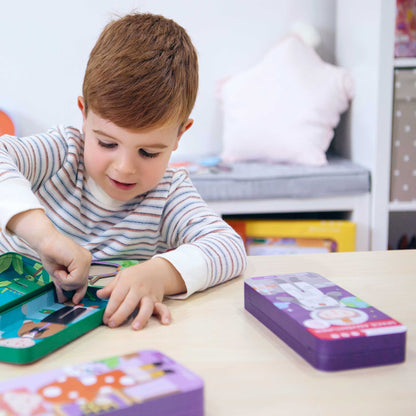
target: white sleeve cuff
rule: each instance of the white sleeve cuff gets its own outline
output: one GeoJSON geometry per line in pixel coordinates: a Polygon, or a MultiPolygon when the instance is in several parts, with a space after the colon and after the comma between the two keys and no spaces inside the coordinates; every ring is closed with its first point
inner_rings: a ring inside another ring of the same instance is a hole
{"type": "Polygon", "coordinates": [[[154,256],[164,258],[172,264],[180,274],[184,281],[187,289],[187,293],[171,296],[168,298],[184,299],[196,292],[207,287],[208,277],[208,269],[206,259],[202,251],[197,247],[190,244],[184,244],[173,250],[154,256]]]}
{"type": "Polygon", "coordinates": [[[10,219],[15,215],[19,213],[33,209],[44,209],[31,189],[30,183],[24,179],[13,178],[0,183],[0,195],[3,195],[5,201],[0,204],[0,226],[3,232],[7,234],[7,225],[10,219]]]}

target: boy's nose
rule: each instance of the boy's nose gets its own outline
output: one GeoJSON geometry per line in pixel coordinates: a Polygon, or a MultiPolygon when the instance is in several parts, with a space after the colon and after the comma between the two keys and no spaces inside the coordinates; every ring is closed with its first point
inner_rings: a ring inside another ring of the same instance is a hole
{"type": "Polygon", "coordinates": [[[122,156],[118,158],[115,162],[115,169],[120,173],[127,175],[136,173],[136,169],[135,162],[132,156],[130,155],[122,155],[122,156]]]}

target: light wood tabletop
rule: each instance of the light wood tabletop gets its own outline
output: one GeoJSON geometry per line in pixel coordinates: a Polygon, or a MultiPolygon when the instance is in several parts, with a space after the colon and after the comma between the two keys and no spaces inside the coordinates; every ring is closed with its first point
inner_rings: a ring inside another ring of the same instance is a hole
{"type": "Polygon", "coordinates": [[[143,331],[134,332],[128,324],[114,330],[101,326],[33,364],[23,366],[0,363],[0,381],[75,363],[98,359],[145,349],[156,349],[171,357],[202,377],[205,384],[205,416],[320,415],[399,416],[416,415],[416,250],[341,253],[250,257],[245,275],[224,284],[195,295],[186,300],[166,300],[174,317],[170,326],[161,326],[154,317],[143,331]],[[317,272],[408,327],[405,363],[335,372],[324,372],[314,368],[244,309],[243,288],[244,279],[249,277],[307,271],[317,272]]]}

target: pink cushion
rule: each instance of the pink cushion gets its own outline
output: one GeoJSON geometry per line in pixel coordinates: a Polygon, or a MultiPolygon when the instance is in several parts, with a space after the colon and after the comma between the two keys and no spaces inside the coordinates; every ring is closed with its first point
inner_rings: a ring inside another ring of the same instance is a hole
{"type": "Polygon", "coordinates": [[[309,165],[323,165],[327,163],[325,152],[329,146],[334,134],[334,129],[340,120],[340,114],[346,110],[353,95],[353,81],[351,75],[346,70],[324,62],[315,51],[296,36],[292,35],[286,37],[255,66],[231,77],[223,82],[220,92],[224,114],[222,159],[227,162],[258,160],[309,165]]]}

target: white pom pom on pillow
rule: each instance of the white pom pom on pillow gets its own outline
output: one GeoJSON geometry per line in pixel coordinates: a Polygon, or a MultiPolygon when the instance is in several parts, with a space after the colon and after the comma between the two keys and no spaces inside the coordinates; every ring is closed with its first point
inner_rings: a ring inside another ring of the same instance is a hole
{"type": "Polygon", "coordinates": [[[224,118],[222,159],[227,162],[256,160],[309,165],[323,165],[327,163],[326,153],[334,134],[334,129],[339,122],[340,114],[346,110],[353,95],[353,79],[347,70],[324,62],[311,47],[306,45],[301,39],[293,34],[285,38],[273,49],[269,52],[259,64],[248,70],[235,75],[223,82],[220,91],[224,118]]]}

